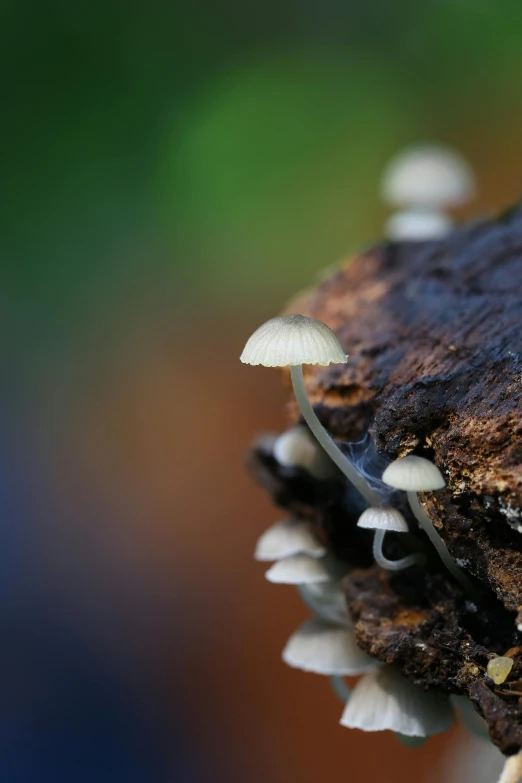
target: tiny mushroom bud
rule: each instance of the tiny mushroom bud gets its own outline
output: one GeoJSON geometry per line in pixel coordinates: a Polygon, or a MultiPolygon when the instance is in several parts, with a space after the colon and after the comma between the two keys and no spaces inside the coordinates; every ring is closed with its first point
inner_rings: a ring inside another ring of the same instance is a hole
{"type": "Polygon", "coordinates": [[[335,443],[319,421],[308,399],[303,377],[302,364],[325,365],[332,363],[345,363],[347,358],[335,334],[323,322],[301,315],[274,317],[257,329],[249,339],[240,358],[243,363],[275,367],[289,366],[295,395],[302,414],[311,431],[328,455],[366,500],[370,504],[379,504],[379,495],[369,485],[354,465],[335,443]]]}
{"type": "Polygon", "coordinates": [[[475,593],[472,583],[454,561],[447,549],[445,544],[438,534],[429,518],[420,505],[417,493],[421,491],[429,491],[441,489],[445,486],[445,481],[437,466],[426,459],[415,455],[409,455],[391,463],[383,473],[382,480],[389,486],[406,491],[410,506],[421,527],[423,528],[448,570],[469,593],[475,593]]]}
{"type": "Polygon", "coordinates": [[[408,525],[402,514],[398,510],[391,507],[370,507],[363,512],[359,518],[357,525],[360,527],[374,529],[375,533],[373,547],[373,555],[378,565],[387,570],[398,571],[420,562],[422,558],[419,554],[408,555],[401,559],[394,561],[389,560],[383,553],[383,544],[386,531],[401,532],[405,533],[408,532],[408,525]]]}
{"type": "Polygon", "coordinates": [[[405,210],[391,215],[385,223],[385,235],[388,240],[395,241],[428,241],[442,238],[450,232],[453,226],[451,219],[443,213],[435,210],[405,210]]]}
{"type": "Polygon", "coordinates": [[[496,685],[499,685],[504,683],[509,675],[513,666],[513,659],[502,656],[496,656],[488,661],[487,668],[487,673],[493,680],[496,685]]]}
{"type": "Polygon", "coordinates": [[[460,154],[442,145],[423,145],[407,149],[393,158],[385,169],[381,181],[381,193],[384,201],[393,206],[436,208],[444,208],[461,205],[473,197],[476,188],[474,175],[470,167],[460,154]]]}
{"type": "Polygon", "coordinates": [[[303,469],[316,478],[321,479],[334,478],[338,473],[337,469],[311,432],[307,426],[298,425],[289,429],[278,437],[273,446],[273,455],[281,466],[303,469]]]}
{"type": "Polygon", "coordinates": [[[361,674],[378,665],[376,661],[366,654],[357,646],[353,629],[336,625],[319,618],[312,618],[304,623],[290,638],[282,654],[283,659],[288,665],[306,671],[324,675],[337,675],[344,676],[361,674]]]}

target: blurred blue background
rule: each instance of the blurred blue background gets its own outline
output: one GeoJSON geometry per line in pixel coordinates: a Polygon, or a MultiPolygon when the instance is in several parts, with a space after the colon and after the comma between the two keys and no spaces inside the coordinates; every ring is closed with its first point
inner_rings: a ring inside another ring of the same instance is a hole
{"type": "Polygon", "coordinates": [[[225,781],[296,783],[354,778],[369,783],[384,772],[391,783],[425,780],[445,748],[446,738],[433,739],[421,752],[406,751],[391,737],[368,737],[339,728],[340,708],[320,678],[285,669],[279,657],[286,638],[307,613],[291,590],[268,585],[250,557],[256,538],[278,514],[243,472],[242,455],[255,431],[283,428],[285,398],[277,375],[239,366],[237,358],[249,332],[297,291],[317,281],[322,269],[380,239],[386,211],[378,198],[378,176],[392,154],[409,143],[436,139],[463,151],[478,175],[480,196],[460,217],[491,212],[519,198],[522,169],[521,3],[484,0],[269,1],[262,3],[107,2],[5,1],[0,7],[0,54],[2,81],[2,208],[0,212],[2,373],[0,466],[2,654],[0,778],[11,783],[225,781]]]}

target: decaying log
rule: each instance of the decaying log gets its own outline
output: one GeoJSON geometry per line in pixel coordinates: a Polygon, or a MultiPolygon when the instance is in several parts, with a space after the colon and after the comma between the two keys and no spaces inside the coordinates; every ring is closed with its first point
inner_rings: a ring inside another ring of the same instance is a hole
{"type": "Polygon", "coordinates": [[[425,687],[469,696],[488,722],[492,739],[508,755],[522,747],[522,706],[484,674],[489,657],[510,651],[515,663],[509,680],[522,679],[522,634],[516,629],[516,615],[522,604],[522,211],[517,207],[499,219],[470,225],[437,242],[384,244],[352,260],[291,310],[320,319],[333,328],[350,357],[347,364],[304,368],[308,392],[323,423],[338,441],[358,443],[355,452],[362,468],[375,476],[388,461],[412,452],[434,460],[446,477],[447,489],[421,496],[429,515],[456,561],[475,578],[478,596],[468,597],[450,578],[433,552],[426,567],[393,574],[381,570],[371,563],[371,535],[355,527],[361,509],[357,495],[347,505],[344,487],[333,482],[315,482],[302,471],[277,466],[266,440],[254,446],[249,466],[277,503],[314,522],[336,552],[353,566],[344,583],[360,646],[379,659],[397,664],[404,674],[425,687]]]}

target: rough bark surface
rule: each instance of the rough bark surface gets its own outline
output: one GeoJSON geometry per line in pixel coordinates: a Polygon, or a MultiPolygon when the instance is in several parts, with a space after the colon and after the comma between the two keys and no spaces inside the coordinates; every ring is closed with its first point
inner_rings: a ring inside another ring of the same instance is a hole
{"type": "MultiPolygon", "coordinates": [[[[470,696],[487,721],[493,740],[507,754],[522,748],[522,713],[516,686],[496,687],[484,673],[489,657],[509,651],[515,662],[509,682],[522,678],[521,634],[517,632],[515,618],[522,605],[522,372],[522,209],[516,208],[496,221],[477,223],[436,242],[388,244],[372,249],[344,266],[307,298],[293,301],[292,311],[318,318],[333,328],[350,357],[347,364],[304,368],[308,392],[323,423],[338,441],[359,443],[354,453],[362,469],[375,476],[381,473],[383,463],[412,452],[432,459],[444,473],[448,486],[440,492],[423,494],[420,498],[452,555],[476,580],[478,597],[465,596],[449,577],[433,552],[426,566],[391,575],[371,565],[371,535],[354,527],[360,510],[359,501],[340,484],[314,481],[303,472],[278,466],[266,441],[256,444],[250,458],[250,468],[279,504],[314,521],[336,552],[355,566],[343,583],[354,618],[359,645],[379,659],[399,666],[404,674],[426,687],[470,696]]],[[[389,546],[400,554],[398,535],[389,546]]]]}

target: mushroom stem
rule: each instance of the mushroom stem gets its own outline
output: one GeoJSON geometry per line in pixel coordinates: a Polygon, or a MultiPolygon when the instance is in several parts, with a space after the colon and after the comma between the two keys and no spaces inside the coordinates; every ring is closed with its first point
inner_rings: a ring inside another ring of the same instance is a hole
{"type": "Polygon", "coordinates": [[[364,479],[350,460],[339,448],[320,422],[309,401],[304,382],[302,365],[292,365],[290,370],[295,396],[303,416],[312,433],[331,459],[370,505],[380,505],[382,500],[377,491],[373,490],[364,479]]]}
{"type": "Polygon", "coordinates": [[[376,529],[373,544],[373,556],[378,565],[384,569],[391,571],[397,571],[405,569],[415,564],[422,562],[423,558],[419,553],[411,554],[394,561],[387,559],[383,552],[383,544],[386,530],[382,529],[376,529]]]}
{"type": "Polygon", "coordinates": [[[336,675],[330,675],[329,678],[331,686],[335,694],[343,704],[346,704],[351,695],[351,691],[349,687],[342,676],[336,675]]]}
{"type": "Polygon", "coordinates": [[[408,490],[407,495],[412,512],[436,549],[441,559],[448,570],[467,592],[476,595],[476,591],[472,583],[462,570],[457,565],[451,556],[444,542],[438,534],[433,524],[421,506],[416,492],[408,490]]]}

